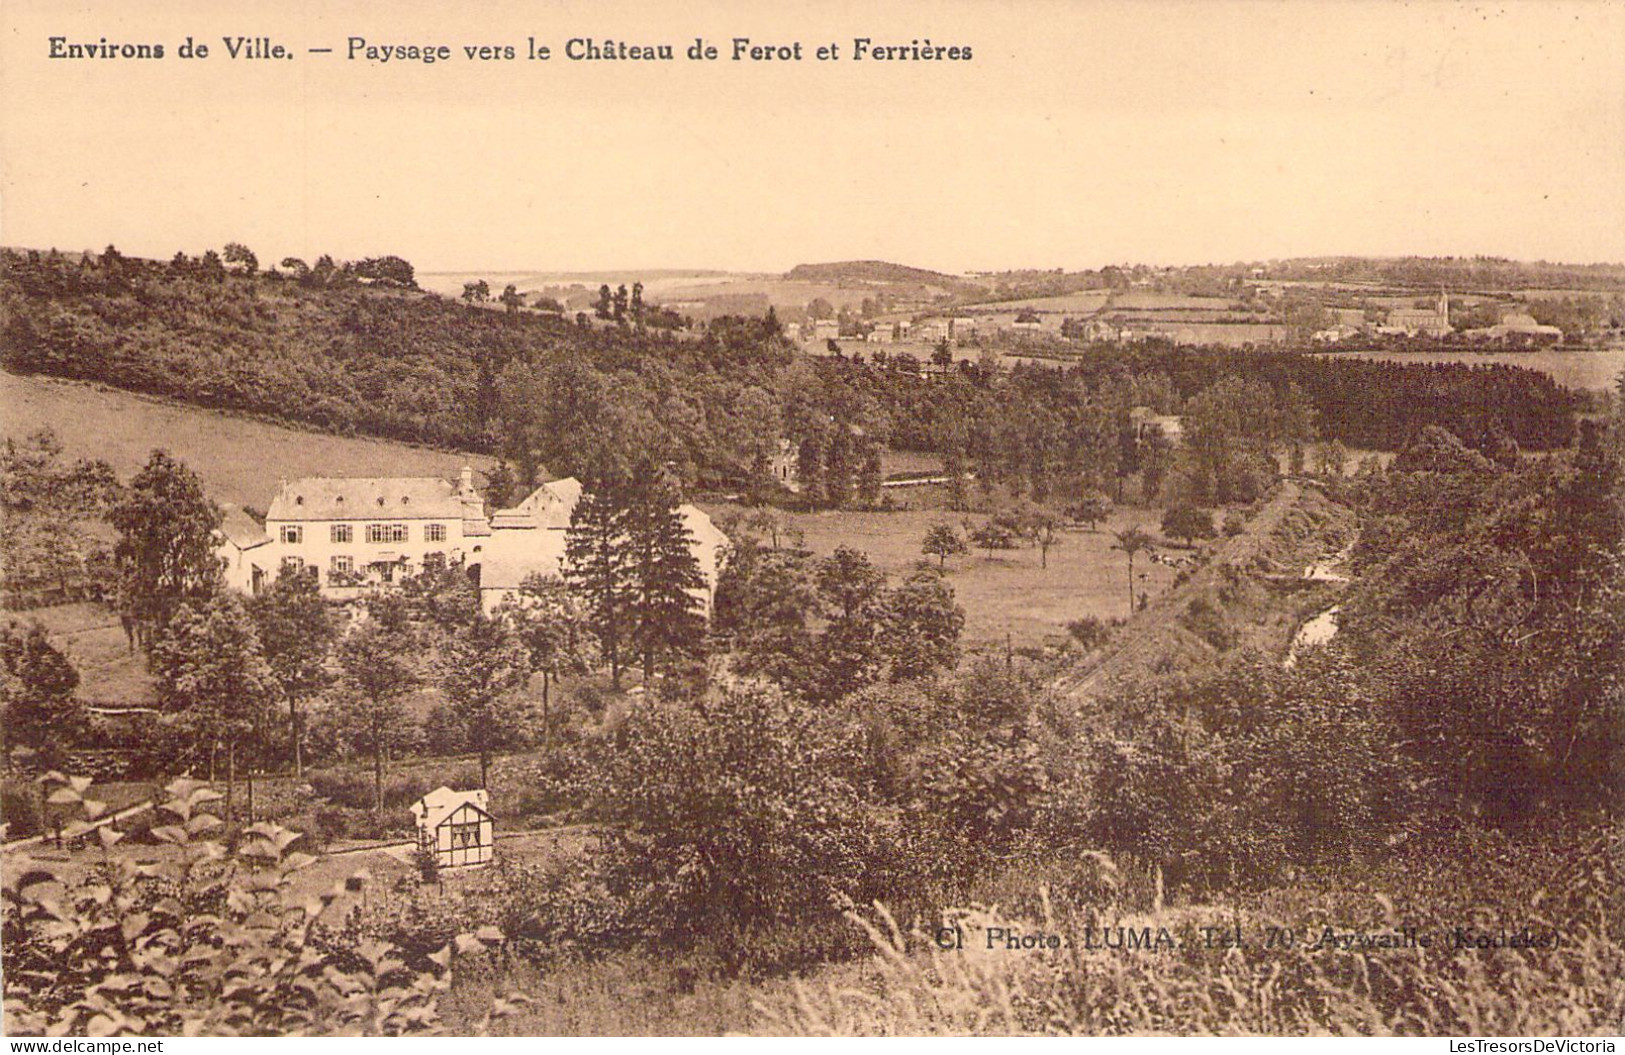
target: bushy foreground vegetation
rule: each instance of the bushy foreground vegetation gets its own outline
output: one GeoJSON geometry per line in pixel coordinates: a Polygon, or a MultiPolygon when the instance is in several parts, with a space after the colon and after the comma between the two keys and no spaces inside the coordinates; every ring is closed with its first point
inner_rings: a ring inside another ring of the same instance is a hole
{"type": "MultiPolygon", "coordinates": [[[[325,938],[322,922],[346,894],[360,891],[366,878],[358,876],[300,902],[291,895],[296,875],[316,860],[299,848],[301,834],[267,823],[246,828],[231,847],[220,838],[222,822],[212,809],[220,794],[196,783],[171,783],[160,809],[168,822],[151,830],[169,852],[148,864],[111,854],[84,879],[65,882],[50,871],[32,870],[9,881],[4,893],[5,1028],[10,1035],[252,1035],[413,1034],[439,1031],[438,1005],[450,983],[452,966],[502,940],[494,930],[454,934],[422,963],[408,964],[398,949],[378,941],[339,945],[325,938]]],[[[74,781],[53,793],[53,800],[83,812],[74,829],[82,834],[105,806],[83,796],[89,782],[74,781]]],[[[107,851],[123,837],[116,828],[104,825],[91,836],[107,851]]],[[[493,1015],[506,1014],[516,1005],[511,1001],[491,1006],[493,1015]]]]}

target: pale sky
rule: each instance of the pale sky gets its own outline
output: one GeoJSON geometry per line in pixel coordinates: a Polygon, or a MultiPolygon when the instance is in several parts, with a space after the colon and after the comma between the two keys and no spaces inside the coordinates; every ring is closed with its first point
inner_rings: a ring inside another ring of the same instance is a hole
{"type": "Polygon", "coordinates": [[[1220,262],[1329,254],[1495,255],[1576,262],[1625,261],[1625,2],[1175,2],[739,3],[428,3],[8,0],[0,11],[0,242],[165,257],[241,240],[269,263],[286,256],[402,254],[421,270],[570,270],[693,267],[777,271],[805,262],[871,257],[945,270],[1220,262]],[[558,54],[572,36],[677,46],[676,63],[570,62],[558,54]],[[850,62],[852,39],[971,46],[971,62],[850,62]],[[163,43],[160,61],[48,59],[50,36],[85,42],[163,43]],[[344,57],[349,35],[380,44],[450,44],[449,62],[372,64],[344,57]],[[731,37],[804,44],[801,63],[735,63],[726,58],[731,37]],[[296,52],[290,61],[229,60],[221,36],[268,36],[296,52]],[[462,46],[514,44],[515,61],[469,62],[462,46]],[[720,45],[724,58],[701,64],[681,57],[696,36],[720,45]],[[180,60],[174,49],[188,34],[211,47],[207,60],[180,60]],[[529,36],[555,50],[550,62],[527,60],[529,36]],[[842,61],[818,62],[813,49],[834,41],[842,61]]]}

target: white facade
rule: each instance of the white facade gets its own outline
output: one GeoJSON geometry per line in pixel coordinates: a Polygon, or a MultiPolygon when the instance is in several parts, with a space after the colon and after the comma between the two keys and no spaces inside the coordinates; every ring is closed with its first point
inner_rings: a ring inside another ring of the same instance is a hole
{"type": "Polygon", "coordinates": [[[342,594],[418,573],[430,554],[471,567],[479,565],[490,530],[468,468],[456,486],[440,478],[308,478],[284,483],[270,505],[261,538],[249,545],[241,532],[226,531],[220,552],[226,561],[226,584],[253,595],[273,581],[285,568],[313,576],[326,592],[342,594]]]}
{"type": "Polygon", "coordinates": [[[486,864],[492,859],[494,852],[494,820],[488,809],[488,794],[485,790],[457,791],[442,786],[412,805],[411,809],[416,823],[420,847],[433,853],[439,867],[461,867],[486,864]]]}
{"type": "MultiPolygon", "coordinates": [[[[565,535],[583,487],[573,477],[542,485],[516,506],[488,516],[472,481],[472,470],[465,468],[457,485],[439,478],[308,478],[283,484],[270,506],[263,528],[240,510],[228,511],[216,552],[223,560],[226,585],[252,595],[271,585],[284,567],[312,576],[326,596],[341,600],[421,572],[431,555],[465,569],[479,591],[486,612],[517,593],[526,577],[560,577],[565,564],[565,535]]],[[[694,540],[693,549],[707,587],[696,595],[708,610],[727,538],[700,508],[685,504],[678,509],[694,540]]]]}

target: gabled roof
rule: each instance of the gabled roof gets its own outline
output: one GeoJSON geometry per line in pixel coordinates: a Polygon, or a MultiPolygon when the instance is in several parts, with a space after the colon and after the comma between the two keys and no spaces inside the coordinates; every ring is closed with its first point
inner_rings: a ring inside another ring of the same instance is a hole
{"type": "Polygon", "coordinates": [[[220,530],[225,539],[239,549],[246,550],[268,543],[272,540],[261,524],[250,516],[240,507],[229,505],[222,506],[223,520],[220,530]]]}
{"type": "Polygon", "coordinates": [[[419,825],[432,829],[437,828],[459,809],[465,806],[472,807],[487,817],[491,816],[488,809],[488,792],[482,789],[456,791],[442,785],[412,805],[411,810],[419,825]]]}
{"type": "Polygon", "coordinates": [[[311,477],[286,483],[270,505],[267,517],[271,521],[350,520],[383,519],[464,519],[464,507],[452,482],[434,477],[373,478],[311,477]]]}

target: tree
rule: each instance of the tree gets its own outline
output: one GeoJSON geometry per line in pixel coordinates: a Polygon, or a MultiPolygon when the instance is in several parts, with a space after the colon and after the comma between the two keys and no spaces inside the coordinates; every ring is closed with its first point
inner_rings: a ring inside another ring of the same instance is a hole
{"type": "Polygon", "coordinates": [[[338,274],[338,268],[333,256],[324,253],[320,256],[312,267],[309,278],[312,284],[322,286],[333,284],[338,274]]]}
{"type": "Polygon", "coordinates": [[[471,305],[478,303],[484,303],[489,300],[490,290],[488,282],[483,279],[465,282],[461,296],[463,300],[471,305]]]}
{"type": "Polygon", "coordinates": [[[934,346],[930,359],[933,364],[943,369],[951,368],[953,361],[953,353],[948,339],[944,337],[934,346]]]}
{"type": "Polygon", "coordinates": [[[613,318],[613,309],[614,301],[609,285],[604,283],[600,288],[598,297],[594,305],[595,314],[598,319],[608,320],[613,318]]]}
{"type": "Polygon", "coordinates": [[[414,266],[400,256],[387,255],[380,257],[363,259],[354,263],[351,269],[356,277],[369,279],[381,285],[410,289],[417,288],[414,266]]]}
{"type": "Polygon", "coordinates": [[[1128,613],[1131,618],[1134,611],[1134,585],[1133,566],[1135,554],[1151,550],[1153,538],[1136,525],[1122,531],[1113,533],[1115,542],[1112,548],[1124,552],[1127,558],[1128,568],[1127,576],[1129,605],[1128,613]]]}
{"type": "Polygon", "coordinates": [[[994,518],[968,534],[972,543],[986,551],[990,559],[995,549],[1010,549],[1015,547],[1016,537],[1009,524],[994,518]]]}
{"type": "Polygon", "coordinates": [[[516,286],[510,283],[504,289],[499,299],[504,306],[507,314],[514,315],[524,304],[524,299],[519,293],[516,286]]]}
{"type": "Polygon", "coordinates": [[[914,572],[886,598],[885,625],[882,634],[883,649],[890,661],[890,679],[896,681],[925,676],[937,670],[952,669],[958,658],[958,643],[965,619],[963,609],[955,603],[953,590],[940,572],[926,564],[914,572]]]}
{"type": "Polygon", "coordinates": [[[1074,520],[1088,524],[1089,530],[1094,531],[1098,522],[1107,518],[1110,514],[1112,507],[1111,499],[1104,493],[1093,489],[1085,491],[1076,503],[1067,510],[1074,520]]]}
{"type": "Polygon", "coordinates": [[[119,571],[119,592],[122,608],[135,627],[139,642],[146,648],[184,602],[202,603],[218,589],[223,566],[215,551],[215,538],[223,519],[220,510],[206,497],[200,480],[181,463],[162,450],[154,450],[145,467],[133,479],[119,503],[108,516],[119,535],[113,552],[119,571]]]}
{"type": "Polygon", "coordinates": [[[4,704],[3,724],[6,750],[18,745],[33,751],[37,764],[46,770],[60,767],[66,750],[82,738],[88,727],[88,715],[74,696],[80,677],[65,655],[50,643],[43,626],[36,621],[25,631],[15,622],[0,631],[0,671],[5,675],[0,684],[0,698],[4,704]]]}
{"type": "Polygon", "coordinates": [[[280,263],[280,267],[292,273],[294,277],[302,283],[308,282],[311,272],[311,268],[303,259],[291,256],[283,259],[280,263]]]}
{"type": "Polygon", "coordinates": [[[494,751],[509,744],[515,736],[512,715],[499,706],[503,698],[523,685],[530,668],[529,652],[504,621],[481,615],[452,636],[443,654],[442,684],[461,727],[465,743],[478,754],[482,787],[488,786],[488,774],[494,751]]]}
{"type": "Polygon", "coordinates": [[[199,272],[206,280],[217,283],[225,281],[227,273],[219,253],[211,248],[204,253],[199,265],[199,272]]]}
{"type": "Polygon", "coordinates": [[[612,300],[612,317],[618,323],[624,323],[627,312],[629,296],[627,288],[624,283],[617,287],[612,300]]]}
{"type": "Polygon", "coordinates": [[[270,587],[248,603],[262,652],[288,706],[288,735],[295,776],[303,776],[303,728],[301,705],[321,692],[328,683],[326,664],[338,633],[338,626],[320,592],[316,578],[285,568],[270,587]]]}
{"type": "Polygon", "coordinates": [[[592,630],[587,608],[561,580],[533,574],[522,582],[518,597],[504,602],[494,614],[505,620],[528,652],[530,669],[543,677],[543,730],[550,729],[550,684],[563,674],[587,674],[598,662],[601,654],[599,644],[592,630]]]}
{"type": "Polygon", "coordinates": [[[1183,539],[1187,546],[1192,544],[1193,540],[1198,538],[1205,539],[1211,538],[1216,534],[1212,511],[1187,504],[1181,504],[1168,508],[1162,517],[1161,528],[1164,534],[1171,537],[1183,539]]]}
{"type": "Polygon", "coordinates": [[[258,271],[258,263],[256,255],[246,246],[240,243],[233,242],[227,244],[224,249],[224,260],[226,264],[241,265],[241,273],[248,276],[253,276],[258,271]]]}
{"type": "Polygon", "coordinates": [[[1025,518],[1025,533],[1041,550],[1041,567],[1047,570],[1047,556],[1049,549],[1061,541],[1059,520],[1055,515],[1044,509],[1040,508],[1027,514],[1025,518]]]}
{"type": "Polygon", "coordinates": [[[264,658],[255,628],[241,597],[226,591],[199,603],[182,603],[153,647],[152,660],[160,706],[178,715],[184,728],[190,731],[195,746],[208,746],[211,761],[222,747],[225,751],[227,770],[226,817],[230,819],[239,757],[250,763],[266,741],[272,713],[280,691],[272,671],[264,658]]]}
{"type": "Polygon", "coordinates": [[[645,683],[653,677],[657,663],[678,655],[693,656],[703,648],[705,623],[697,593],[707,586],[693,551],[694,538],[680,512],[676,487],[664,473],[647,464],[640,467],[624,492],[627,514],[625,524],[631,594],[628,607],[631,642],[642,658],[645,683]]]}
{"type": "Polygon", "coordinates": [[[1314,469],[1319,476],[1343,476],[1345,466],[1349,458],[1348,450],[1342,442],[1335,439],[1317,447],[1314,469]]]}
{"type": "Polygon", "coordinates": [[[70,465],[62,462],[62,444],[52,429],[41,429],[20,441],[8,438],[0,446],[0,553],[4,553],[6,585],[20,592],[35,587],[53,588],[66,600],[78,589],[96,595],[105,583],[96,566],[106,561],[109,553],[99,537],[99,523],[121,491],[115,473],[106,462],[80,460],[70,465]]]}
{"type": "Polygon", "coordinates": [[[624,543],[627,513],[602,482],[584,491],[572,512],[570,525],[566,533],[566,558],[563,571],[565,581],[583,598],[591,626],[610,665],[613,685],[618,688],[629,619],[630,587],[629,554],[624,543]]]}
{"type": "Polygon", "coordinates": [[[872,440],[866,439],[862,445],[862,455],[857,475],[856,488],[859,500],[867,505],[874,505],[879,502],[883,488],[883,465],[880,445],[872,440]]]}
{"type": "Polygon", "coordinates": [[[820,614],[820,600],[813,579],[811,563],[805,553],[763,547],[755,537],[745,536],[738,538],[718,579],[712,622],[717,633],[732,639],[735,670],[744,675],[762,675],[793,691],[802,691],[813,679],[815,643],[808,624],[820,614]]]}
{"type": "Polygon", "coordinates": [[[939,560],[939,569],[944,569],[947,557],[967,553],[968,548],[962,537],[948,524],[937,524],[930,529],[922,545],[922,553],[928,556],[936,556],[939,560]]]}
{"type": "Polygon", "coordinates": [[[817,648],[817,684],[811,688],[814,695],[829,703],[877,680],[884,661],[878,641],[884,614],[885,578],[864,553],[842,546],[818,564],[815,579],[819,596],[827,611],[827,622],[817,648]]]}
{"type": "Polygon", "coordinates": [[[404,719],[403,701],[419,684],[420,676],[414,660],[416,649],[415,637],[404,619],[373,616],[352,629],[340,642],[338,653],[342,679],[337,705],[357,747],[371,752],[374,761],[375,809],[381,814],[383,807],[383,771],[386,749],[400,740],[404,719]]]}

